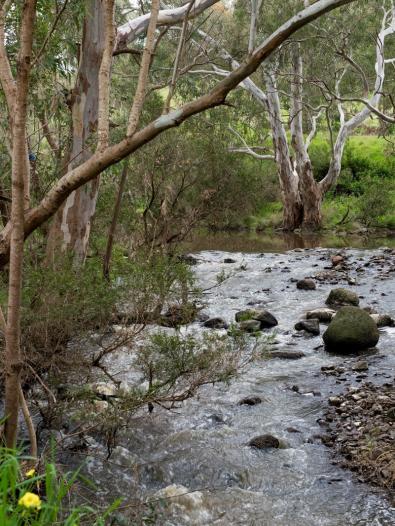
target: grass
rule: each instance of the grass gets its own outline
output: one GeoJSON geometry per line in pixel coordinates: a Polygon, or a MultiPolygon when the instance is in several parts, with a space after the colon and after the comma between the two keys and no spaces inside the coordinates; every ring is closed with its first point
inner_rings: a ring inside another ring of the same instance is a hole
{"type": "Polygon", "coordinates": [[[91,526],[104,526],[108,524],[107,520],[115,509],[119,506],[120,500],[116,502],[103,512],[99,512],[91,506],[70,506],[70,497],[73,489],[79,477],[79,471],[65,475],[58,473],[54,463],[50,462],[46,463],[41,474],[31,467],[33,462],[31,458],[0,447],[0,526],[79,526],[85,524],[91,526]]]}

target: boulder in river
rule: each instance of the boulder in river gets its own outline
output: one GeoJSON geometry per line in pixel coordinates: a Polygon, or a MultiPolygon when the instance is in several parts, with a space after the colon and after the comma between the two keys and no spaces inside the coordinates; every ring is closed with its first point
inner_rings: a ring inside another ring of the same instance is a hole
{"type": "Polygon", "coordinates": [[[316,284],[314,280],[310,278],[306,278],[306,279],[299,280],[296,285],[298,289],[303,290],[315,290],[316,288],[316,284]]]}
{"type": "Polygon", "coordinates": [[[327,323],[331,321],[336,312],[335,310],[327,308],[323,308],[319,309],[316,309],[309,311],[306,313],[306,317],[308,320],[311,319],[316,319],[320,322],[327,323]]]}
{"type": "Polygon", "coordinates": [[[246,309],[236,313],[235,318],[237,322],[240,322],[248,320],[255,320],[260,322],[260,329],[264,329],[273,327],[278,325],[278,321],[270,312],[265,309],[246,309]]]}
{"type": "Polygon", "coordinates": [[[228,328],[228,324],[222,318],[218,317],[213,317],[215,318],[210,318],[204,322],[203,326],[207,328],[218,329],[226,329],[228,328]]]}
{"type": "Polygon", "coordinates": [[[326,305],[334,307],[338,307],[350,305],[351,306],[359,306],[359,300],[358,295],[354,292],[350,290],[342,288],[336,288],[331,291],[326,301],[326,305]]]}
{"type": "Polygon", "coordinates": [[[304,330],[309,333],[315,335],[319,335],[320,333],[320,327],[319,322],[318,320],[313,318],[314,319],[306,320],[302,320],[295,324],[295,330],[300,331],[304,330]]]}
{"type": "Polygon", "coordinates": [[[248,445],[252,447],[254,447],[258,449],[279,448],[280,446],[280,440],[273,436],[268,434],[264,434],[264,435],[257,436],[250,440],[250,441],[248,445]]]}
{"type": "Polygon", "coordinates": [[[376,345],[379,339],[379,333],[376,325],[368,313],[363,310],[356,307],[348,306],[340,309],[334,317],[323,336],[324,342],[328,350],[344,353],[358,351],[372,347],[376,345]]]}

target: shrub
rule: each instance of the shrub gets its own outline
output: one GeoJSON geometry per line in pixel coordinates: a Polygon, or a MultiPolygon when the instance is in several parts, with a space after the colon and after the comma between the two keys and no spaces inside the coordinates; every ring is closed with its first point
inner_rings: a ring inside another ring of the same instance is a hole
{"type": "Polygon", "coordinates": [[[380,218],[393,209],[393,200],[390,189],[394,186],[389,183],[385,184],[377,178],[373,179],[369,178],[365,185],[365,191],[358,201],[358,217],[363,224],[368,227],[377,224],[380,218]]]}

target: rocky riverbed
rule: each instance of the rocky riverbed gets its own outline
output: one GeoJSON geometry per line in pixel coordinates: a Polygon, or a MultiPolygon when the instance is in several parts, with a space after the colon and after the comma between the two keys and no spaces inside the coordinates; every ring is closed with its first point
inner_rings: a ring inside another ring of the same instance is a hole
{"type": "MultiPolygon", "coordinates": [[[[118,495],[153,503],[149,507],[159,507],[154,524],[181,526],[187,525],[344,526],[394,525],[395,515],[389,495],[393,462],[393,397],[395,354],[395,328],[391,326],[395,313],[395,255],[392,249],[358,250],[299,249],[279,254],[267,253],[255,254],[208,251],[194,254],[196,275],[204,293],[204,317],[182,328],[182,333],[217,331],[221,334],[239,318],[239,323],[256,322],[249,332],[252,343],[262,333],[263,352],[260,359],[254,361],[231,383],[204,386],[198,395],[171,411],[157,408],[150,414],[141,412],[118,437],[118,444],[109,456],[106,446],[93,436],[85,436],[86,450],[73,452],[67,461],[74,466],[86,459],[86,474],[97,483],[96,498],[108,500],[118,495]],[[322,336],[340,305],[326,304],[331,291],[337,288],[348,289],[360,308],[380,325],[378,347],[365,351],[335,353],[324,349],[322,336]],[[262,316],[244,314],[249,310],[269,312],[276,322],[262,327],[262,316]]],[[[130,350],[124,349],[111,358],[110,369],[117,379],[131,385],[139,384],[130,350]]]]}

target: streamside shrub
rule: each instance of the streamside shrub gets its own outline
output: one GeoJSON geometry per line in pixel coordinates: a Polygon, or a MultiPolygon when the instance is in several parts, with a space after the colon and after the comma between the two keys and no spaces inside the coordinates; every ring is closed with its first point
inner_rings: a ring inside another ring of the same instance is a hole
{"type": "Polygon", "coordinates": [[[91,506],[70,506],[70,494],[78,478],[79,472],[64,475],[57,472],[55,465],[50,462],[46,463],[43,475],[36,473],[35,469],[30,468],[32,460],[17,453],[0,447],[0,526],[78,526],[82,525],[97,526],[104,526],[109,523],[107,520],[120,503],[119,499],[102,513],[91,506]]]}

